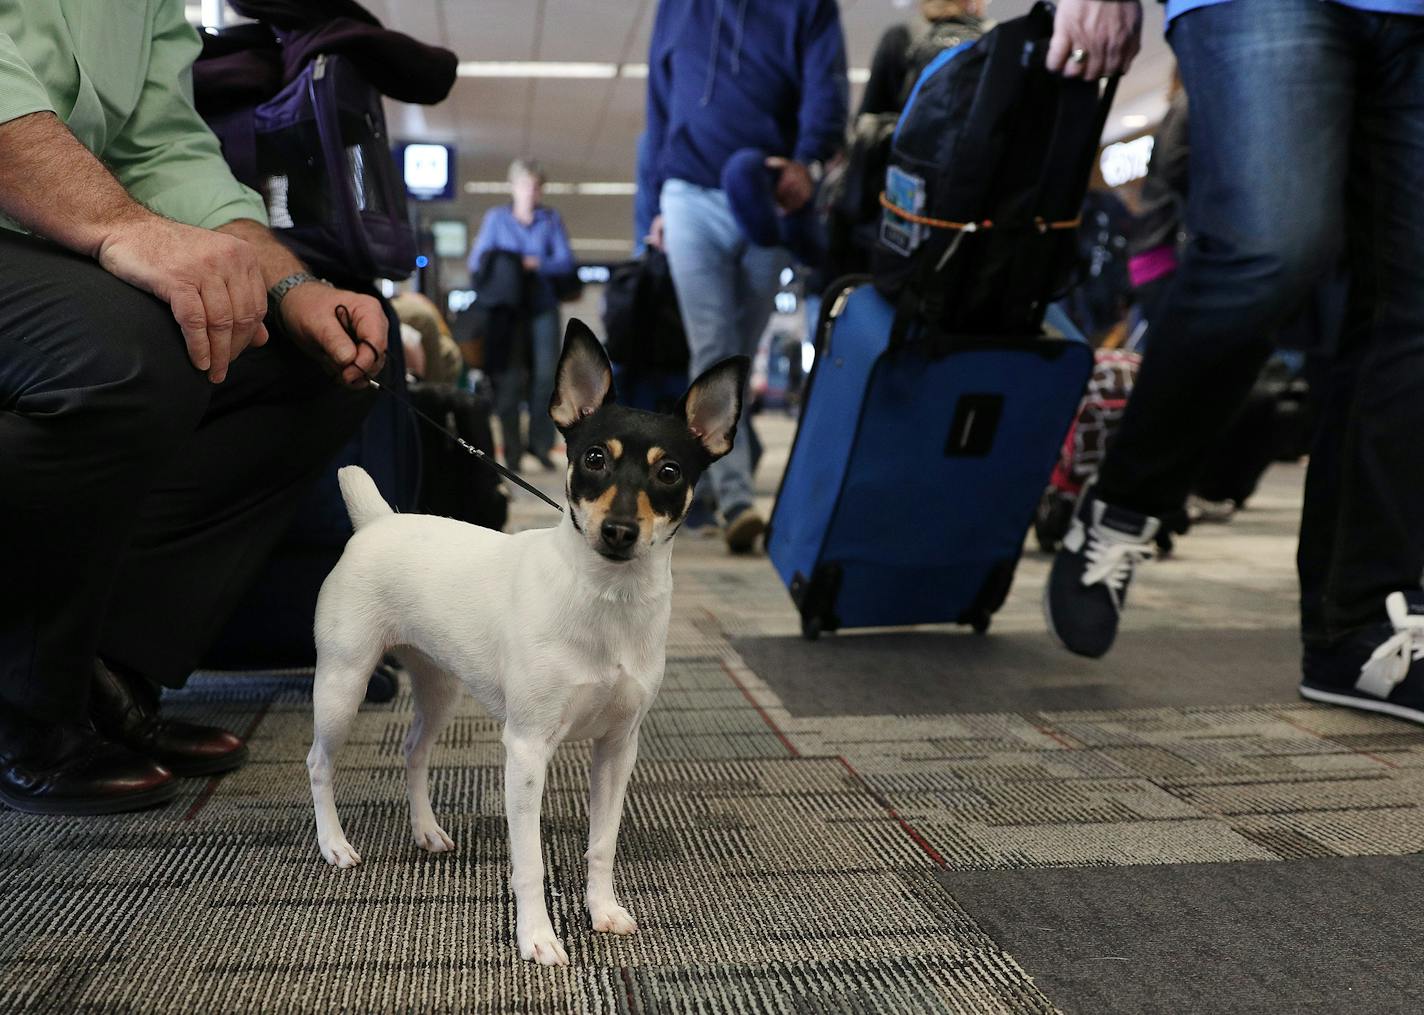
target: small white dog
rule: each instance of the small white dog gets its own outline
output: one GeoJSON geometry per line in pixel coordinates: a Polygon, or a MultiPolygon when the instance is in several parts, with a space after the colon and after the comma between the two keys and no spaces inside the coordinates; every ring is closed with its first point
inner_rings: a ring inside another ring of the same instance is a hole
{"type": "Polygon", "coordinates": [[[427,788],[430,753],[453,708],[461,682],[503,726],[506,801],[520,955],[544,964],[568,964],[545,907],[539,821],[546,766],[561,741],[592,738],[586,904],[594,930],[630,935],[637,925],[615,896],[612,869],[627,783],[636,757],[639,728],[662,683],[671,600],[671,548],[700,474],[732,447],[749,365],[743,356],[714,365],[693,383],[672,416],[613,405],[611,366],[600,344],[580,321],[568,325],[550,412],[568,446],[565,516],[558,526],[509,535],[439,517],[394,514],[364,470],[341,469],[339,481],[356,532],[320,592],[315,625],[314,743],[307,759],[321,856],[344,868],[361,862],[342,830],[333,795],[334,759],[345,741],[370,675],[383,653],[394,648],[411,675],[416,716],[404,744],[411,823],[416,845],[435,853],[455,848],[432,811],[427,788]]]}

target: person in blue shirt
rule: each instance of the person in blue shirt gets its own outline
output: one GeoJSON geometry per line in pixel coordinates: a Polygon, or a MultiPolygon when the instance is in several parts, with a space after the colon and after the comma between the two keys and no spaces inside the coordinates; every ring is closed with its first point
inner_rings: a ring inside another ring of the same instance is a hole
{"type": "MultiPolygon", "coordinates": [[[[1053,631],[1070,650],[1096,657],[1111,647],[1135,565],[1146,558],[1160,518],[1180,507],[1207,454],[1242,407],[1271,348],[1269,336],[1325,282],[1343,250],[1351,286],[1342,334],[1320,373],[1319,422],[1307,480],[1298,553],[1303,647],[1301,696],[1424,723],[1424,224],[1424,0],[1168,0],[1168,32],[1190,100],[1190,188],[1185,219],[1189,239],[1174,281],[1158,309],[1138,383],[1095,486],[1085,492],[1050,578],[1046,610],[1053,631]]],[[[1090,76],[1126,49],[1117,31],[1134,24],[1128,1],[1064,0],[1055,34],[1055,66],[1090,76]]]]}
{"type": "Polygon", "coordinates": [[[540,163],[522,159],[514,161],[509,169],[512,203],[487,210],[467,262],[472,273],[476,275],[487,252],[502,251],[520,255],[530,282],[528,333],[530,340],[528,374],[518,354],[511,357],[510,369],[496,381],[497,412],[500,416],[507,462],[517,469],[524,450],[533,456],[546,471],[555,468],[549,456],[555,444],[555,427],[546,410],[552,396],[555,371],[560,350],[559,303],[551,279],[572,273],[576,267],[565,227],[559,212],[542,204],[545,175],[540,163]],[[527,390],[530,407],[527,442],[521,436],[520,407],[527,390]]]}
{"type": "MultiPolygon", "coordinates": [[[[728,159],[743,148],[764,150],[770,167],[779,172],[775,197],[783,213],[797,212],[809,202],[820,165],[839,149],[846,123],[848,96],[844,43],[836,0],[662,0],[657,10],[650,47],[644,160],[640,160],[639,184],[656,201],[648,241],[667,253],[689,344],[692,376],[730,355],[752,355],[772,311],[787,251],[750,244],[734,217],[720,182],[728,159]]],[[[735,553],[752,550],[766,524],[753,506],[750,441],[738,440],[730,454],[713,465],[707,474],[724,517],[726,543],[735,553]]]]}

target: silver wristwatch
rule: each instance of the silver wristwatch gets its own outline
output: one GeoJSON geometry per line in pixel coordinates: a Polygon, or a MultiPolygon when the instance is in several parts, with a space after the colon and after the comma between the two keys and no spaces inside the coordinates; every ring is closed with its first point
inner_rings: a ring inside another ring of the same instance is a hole
{"type": "Polygon", "coordinates": [[[303,271],[290,274],[280,280],[268,289],[269,308],[274,311],[279,308],[282,300],[290,290],[304,283],[313,282],[329,286],[330,283],[308,272],[303,271]]]}

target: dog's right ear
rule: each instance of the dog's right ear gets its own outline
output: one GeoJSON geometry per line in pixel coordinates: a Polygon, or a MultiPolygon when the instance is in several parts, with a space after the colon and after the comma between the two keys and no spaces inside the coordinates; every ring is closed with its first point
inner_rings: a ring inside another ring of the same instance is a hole
{"type": "Polygon", "coordinates": [[[556,382],[549,408],[550,417],[561,430],[568,428],[614,399],[611,364],[603,347],[588,327],[576,318],[571,318],[567,325],[563,348],[556,372],[556,382]]]}

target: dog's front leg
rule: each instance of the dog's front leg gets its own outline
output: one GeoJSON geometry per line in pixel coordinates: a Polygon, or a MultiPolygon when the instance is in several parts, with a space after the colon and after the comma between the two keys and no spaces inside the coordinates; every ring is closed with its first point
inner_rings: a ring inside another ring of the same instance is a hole
{"type": "Polygon", "coordinates": [[[504,740],[506,755],[505,781],[507,818],[510,838],[512,869],[511,882],[517,905],[517,940],[521,958],[535,960],[544,965],[568,965],[567,954],[554,931],[545,906],[543,880],[544,875],[540,837],[540,811],[547,765],[556,745],[543,738],[522,736],[505,729],[504,740]]]}
{"type": "Polygon", "coordinates": [[[589,817],[589,845],[586,855],[588,870],[586,902],[594,930],[622,935],[631,934],[637,930],[637,924],[629,912],[616,899],[613,880],[613,866],[626,789],[637,754],[638,733],[635,729],[594,741],[590,776],[589,817]]]}

